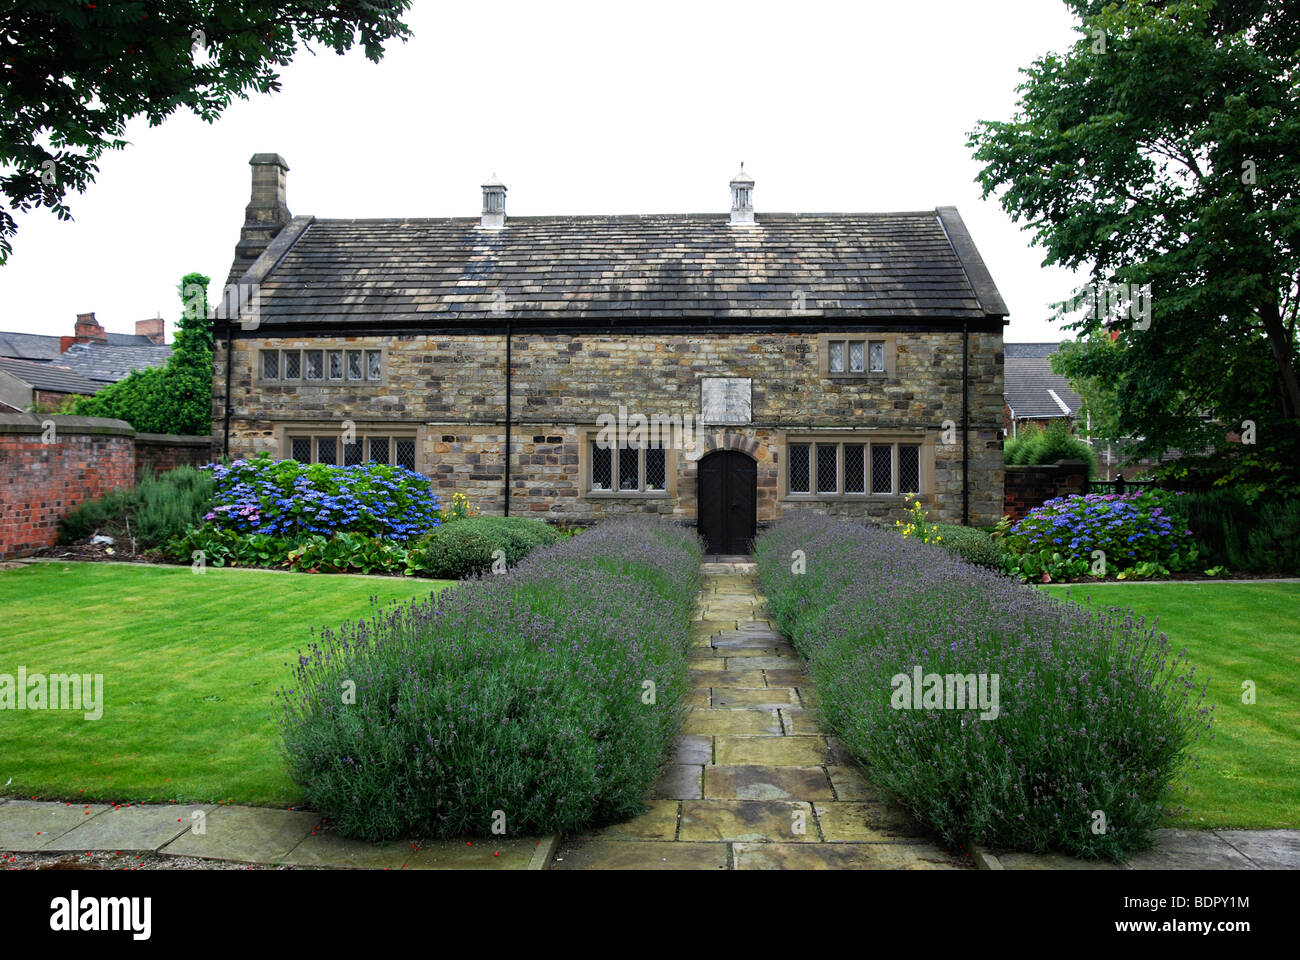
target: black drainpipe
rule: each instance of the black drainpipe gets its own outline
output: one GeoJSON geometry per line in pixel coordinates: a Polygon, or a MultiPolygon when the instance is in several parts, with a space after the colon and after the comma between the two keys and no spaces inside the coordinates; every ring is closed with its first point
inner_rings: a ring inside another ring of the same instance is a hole
{"type": "Polygon", "coordinates": [[[507,322],[505,331],[506,341],[505,397],[504,503],[504,516],[510,517],[511,449],[511,431],[512,387],[511,367],[512,361],[512,345],[511,326],[507,322]]]}
{"type": "Polygon", "coordinates": [[[963,387],[962,412],[963,492],[963,509],[962,520],[963,526],[969,526],[969,452],[968,435],[969,413],[968,348],[969,338],[968,333],[968,321],[963,319],[962,383],[963,387]]]}
{"type": "Polygon", "coordinates": [[[223,453],[223,459],[229,457],[229,439],[232,408],[230,395],[231,391],[232,362],[231,343],[231,326],[227,322],[226,343],[225,397],[223,453]]]}

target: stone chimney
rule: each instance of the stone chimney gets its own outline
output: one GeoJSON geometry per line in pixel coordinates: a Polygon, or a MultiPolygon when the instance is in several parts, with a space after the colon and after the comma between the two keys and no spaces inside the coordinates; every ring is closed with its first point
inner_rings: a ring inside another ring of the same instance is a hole
{"type": "Polygon", "coordinates": [[[262,253],[278,233],[292,219],[286,200],[286,175],[289,169],[285,160],[277,154],[262,153],[253,155],[249,162],[252,169],[251,199],[245,210],[245,220],[236,249],[236,259],[253,260],[262,253]]]}
{"type": "Polygon", "coordinates": [[[732,225],[752,225],[756,224],[752,198],[752,193],[755,181],[746,173],[742,161],[740,170],[732,179],[730,183],[732,200],[731,207],[730,221],[732,225]]]}
{"type": "Polygon", "coordinates": [[[507,188],[494,174],[490,180],[482,185],[483,197],[483,207],[480,227],[484,229],[503,229],[505,222],[505,200],[507,188]]]}
{"type": "Polygon", "coordinates": [[[82,314],[78,314],[74,328],[74,335],[70,337],[64,336],[60,338],[60,353],[65,352],[72,345],[76,343],[107,343],[106,330],[98,323],[93,312],[82,314]]]}
{"type": "Polygon", "coordinates": [[[136,321],[135,326],[136,335],[147,337],[152,344],[161,345],[165,344],[164,320],[160,317],[136,321]]]}

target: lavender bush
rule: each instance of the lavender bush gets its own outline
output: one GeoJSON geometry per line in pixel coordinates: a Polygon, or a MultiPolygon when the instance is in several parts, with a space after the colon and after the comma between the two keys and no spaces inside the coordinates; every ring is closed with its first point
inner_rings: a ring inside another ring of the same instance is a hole
{"type": "Polygon", "coordinates": [[[778,624],[809,662],[825,728],[839,737],[879,784],[953,845],[966,840],[1031,851],[1054,849],[1078,856],[1115,858],[1148,845],[1191,744],[1209,725],[1209,709],[1184,655],[1175,655],[1166,637],[1123,608],[1102,613],[1050,598],[990,570],[971,565],[940,549],[835,518],[801,517],[782,521],[760,537],[755,547],[761,581],[778,624]],[[981,720],[981,709],[899,709],[894,677],[913,677],[917,665],[926,674],[998,677],[997,716],[981,720]],[[805,551],[806,574],[792,573],[791,553],[805,551]]]}
{"type": "Polygon", "coordinates": [[[577,537],[538,550],[507,573],[470,580],[420,603],[388,606],[366,619],[326,632],[299,657],[291,689],[281,689],[281,730],[291,775],[304,788],[308,802],[331,819],[344,835],[377,840],[408,833],[426,836],[488,835],[501,815],[508,835],[573,830],[638,814],[679,722],[688,675],[686,658],[702,548],[693,533],[657,521],[632,519],[606,523],[577,537]]]}

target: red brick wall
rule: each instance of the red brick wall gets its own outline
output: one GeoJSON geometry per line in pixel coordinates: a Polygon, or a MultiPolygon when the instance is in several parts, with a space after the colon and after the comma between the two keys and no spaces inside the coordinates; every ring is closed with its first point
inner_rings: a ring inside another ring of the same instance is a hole
{"type": "Polygon", "coordinates": [[[0,558],[24,554],[56,543],[58,519],[76,505],[116,487],[134,486],[135,450],[130,428],[119,421],[85,418],[57,418],[52,442],[43,442],[41,419],[25,415],[0,416],[0,558]]]}
{"type": "Polygon", "coordinates": [[[1085,493],[1088,474],[1087,465],[1081,461],[1064,461],[1058,464],[1026,466],[1006,465],[1005,472],[1003,513],[1014,521],[1021,519],[1025,514],[1049,500],[1057,497],[1085,493]]]}
{"type": "Polygon", "coordinates": [[[184,465],[201,466],[214,461],[212,438],[208,436],[192,437],[141,433],[135,436],[135,475],[137,479],[147,470],[159,474],[184,465]]]}

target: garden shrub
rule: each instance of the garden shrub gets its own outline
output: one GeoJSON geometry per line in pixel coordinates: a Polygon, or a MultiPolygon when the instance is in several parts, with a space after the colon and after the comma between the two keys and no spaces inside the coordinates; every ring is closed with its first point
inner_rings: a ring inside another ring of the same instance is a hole
{"type": "Polygon", "coordinates": [[[1178,502],[1185,495],[1158,490],[1145,490],[1137,493],[1074,495],[1049,500],[1012,526],[1003,541],[1006,549],[1003,561],[1005,572],[1025,578],[1062,580],[1094,574],[1122,578],[1166,576],[1171,572],[1192,569],[1200,558],[1185,522],[1185,511],[1178,502]],[[1094,551],[1101,551],[1105,557],[1094,556],[1094,551]]]}
{"type": "Polygon", "coordinates": [[[1208,563],[1237,571],[1255,573],[1300,572],[1300,500],[1250,499],[1238,488],[1219,488],[1203,492],[1189,493],[1181,501],[1198,548],[1208,563]]]}
{"type": "Polygon", "coordinates": [[[293,460],[275,460],[263,456],[235,461],[228,466],[210,465],[216,484],[212,509],[203,517],[221,529],[295,537],[346,532],[402,541],[418,537],[439,526],[438,499],[428,478],[399,466],[369,463],[343,467],[326,464],[306,464],[293,460]]]}
{"type": "Polygon", "coordinates": [[[210,504],[214,488],[212,474],[193,467],[183,466],[158,475],[146,471],[132,490],[119,488],[75,507],[60,520],[59,542],[67,544],[100,533],[122,543],[134,542],[136,549],[147,550],[162,546],[197,522],[210,504]]]}
{"type": "Polygon", "coordinates": [[[494,541],[468,526],[467,521],[459,521],[448,524],[414,544],[408,552],[407,564],[411,571],[436,578],[462,579],[489,569],[493,562],[494,541]]]}
{"type": "Polygon", "coordinates": [[[380,608],[368,619],[323,632],[299,659],[290,688],[281,690],[281,730],[290,772],[310,803],[349,837],[378,840],[406,834],[443,837],[490,834],[499,810],[509,835],[564,832],[638,815],[677,729],[688,682],[687,661],[702,545],[690,531],[641,517],[612,522],[534,553],[506,574],[475,579],[421,602],[380,608]]]}
{"type": "Polygon", "coordinates": [[[466,519],[456,520],[448,524],[442,532],[449,532],[454,528],[457,532],[471,531],[485,537],[492,545],[492,550],[500,549],[504,552],[506,561],[510,565],[514,565],[535,548],[556,542],[561,537],[543,521],[527,518],[474,516],[466,519]]]}
{"type": "Polygon", "coordinates": [[[1072,433],[1067,421],[1059,420],[1051,423],[1045,428],[1033,423],[1027,424],[1019,430],[1017,436],[1006,441],[1003,448],[1004,462],[1010,465],[1032,465],[1053,464],[1063,460],[1081,460],[1088,464],[1089,477],[1096,476],[1097,459],[1095,450],[1086,442],[1072,433]]]}
{"type": "Polygon", "coordinates": [[[755,547],[761,583],[778,624],[807,660],[819,697],[819,719],[866,769],[873,781],[951,844],[975,843],[1033,851],[1058,850],[1074,856],[1119,858],[1149,845],[1194,740],[1209,727],[1209,710],[1184,656],[1175,655],[1167,638],[1126,610],[1098,611],[1055,599],[932,547],[842,519],[804,516],[782,520],[759,536],[755,547]],[[918,667],[923,675],[986,677],[999,709],[902,709],[897,678],[913,678],[918,667]],[[794,573],[789,558],[794,550],[805,551],[805,573],[794,573]],[[1106,816],[1105,832],[1093,832],[1098,809],[1106,816]]]}
{"type": "Polygon", "coordinates": [[[996,570],[1001,570],[1003,561],[1003,549],[999,542],[987,531],[980,528],[941,524],[937,526],[937,544],[970,563],[996,570]]]}

